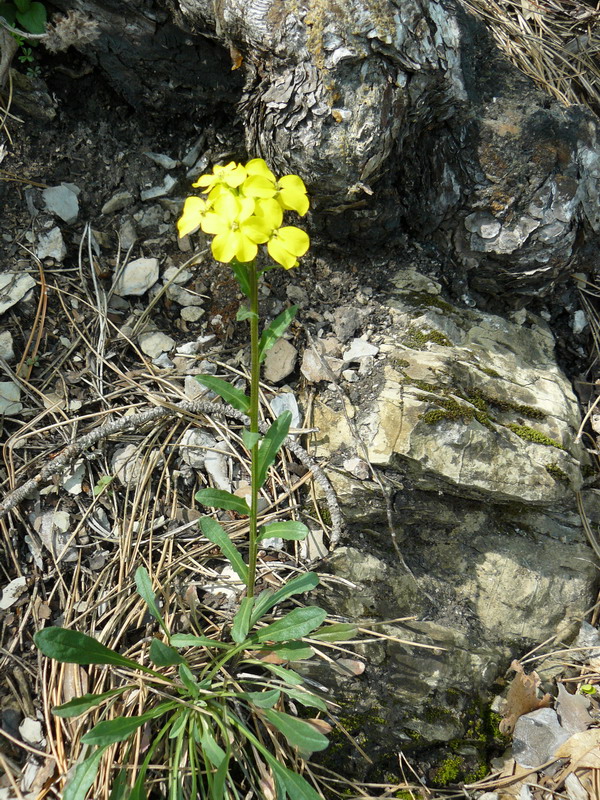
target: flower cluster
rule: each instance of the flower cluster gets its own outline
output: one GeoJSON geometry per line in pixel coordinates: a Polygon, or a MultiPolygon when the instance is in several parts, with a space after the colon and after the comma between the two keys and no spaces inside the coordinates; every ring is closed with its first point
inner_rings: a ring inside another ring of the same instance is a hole
{"type": "Polygon", "coordinates": [[[259,244],[266,244],[270,257],[286,269],[297,266],[299,257],[308,251],[310,240],[305,231],[293,226],[282,226],[284,210],[293,210],[302,216],[308,211],[309,202],[303,180],[298,175],[287,175],[277,179],[263,159],[256,158],[243,165],[234,162],[214,168],[212,174],[202,175],[192,186],[202,188],[206,198],[191,196],[186,199],[182,214],[177,224],[180,238],[200,228],[203,232],[214,236],[211,247],[214,258],[218,261],[228,263],[235,259],[243,264],[256,259],[259,244]]]}

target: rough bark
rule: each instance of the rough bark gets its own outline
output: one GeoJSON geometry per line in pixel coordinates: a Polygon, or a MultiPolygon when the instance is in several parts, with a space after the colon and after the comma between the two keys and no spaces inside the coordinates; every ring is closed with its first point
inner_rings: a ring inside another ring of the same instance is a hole
{"type": "Polygon", "coordinates": [[[134,105],[190,107],[202,114],[210,103],[236,96],[244,123],[248,153],[263,155],[276,169],[300,173],[309,185],[330,236],[379,242],[406,227],[419,238],[432,237],[468,275],[470,286],[486,293],[544,294],[574,269],[583,244],[594,243],[600,230],[598,206],[598,123],[587,109],[563,107],[536,88],[500,55],[482,23],[469,16],[456,0],[311,0],[294,3],[265,0],[164,0],[172,17],[139,0],[59,0],[59,7],[77,7],[99,18],[104,35],[94,49],[98,60],[114,82],[129,83],[125,93],[134,105]],[[241,69],[231,73],[227,47],[241,69]],[[244,74],[243,92],[235,76],[244,74]]]}

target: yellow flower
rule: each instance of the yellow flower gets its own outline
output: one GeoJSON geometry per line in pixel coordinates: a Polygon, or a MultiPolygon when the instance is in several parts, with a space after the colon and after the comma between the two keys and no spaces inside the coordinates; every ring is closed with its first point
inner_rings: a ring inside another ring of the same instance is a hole
{"type": "Polygon", "coordinates": [[[191,186],[196,187],[206,187],[202,190],[207,193],[217,186],[224,186],[235,189],[243,183],[247,176],[246,170],[243,166],[232,161],[224,166],[217,166],[213,168],[213,173],[201,175],[197,181],[191,186]]]}
{"type": "Polygon", "coordinates": [[[240,188],[244,195],[260,198],[276,197],[281,206],[285,210],[295,210],[300,216],[304,216],[309,208],[306,186],[300,177],[296,175],[287,175],[278,180],[263,159],[258,158],[250,161],[245,165],[248,176],[240,188]]]}
{"type": "Polygon", "coordinates": [[[306,253],[310,245],[310,240],[308,235],[305,231],[293,226],[284,226],[273,231],[267,243],[267,249],[272,259],[287,269],[298,266],[298,258],[306,253]]]}
{"type": "Polygon", "coordinates": [[[309,208],[306,186],[300,177],[296,175],[286,175],[279,179],[277,184],[278,188],[277,198],[283,209],[296,211],[300,216],[304,216],[307,212],[309,208]]]}
{"type": "Polygon", "coordinates": [[[240,187],[240,192],[245,196],[260,198],[270,198],[274,197],[277,191],[276,178],[263,159],[258,158],[250,161],[245,165],[248,176],[240,187]]]}
{"type": "Polygon", "coordinates": [[[251,198],[237,197],[230,193],[223,193],[216,200],[211,210],[203,216],[200,224],[203,232],[214,235],[211,247],[214,258],[218,261],[229,263],[234,258],[243,263],[253,261],[256,257],[258,250],[257,244],[267,242],[271,233],[271,229],[264,219],[253,215],[255,201],[251,198]]]}
{"type": "Polygon", "coordinates": [[[197,230],[205,213],[209,210],[210,206],[204,199],[194,196],[190,196],[185,201],[182,215],[177,222],[179,239],[197,230]]]}

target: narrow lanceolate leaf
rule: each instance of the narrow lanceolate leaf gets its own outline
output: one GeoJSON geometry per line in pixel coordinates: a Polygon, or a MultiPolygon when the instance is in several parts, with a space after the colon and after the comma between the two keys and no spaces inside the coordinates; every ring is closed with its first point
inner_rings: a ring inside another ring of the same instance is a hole
{"type": "Polygon", "coordinates": [[[140,566],[136,571],[134,577],[138,594],[145,602],[151,615],[158,621],[162,629],[168,637],[169,633],[157,604],[155,595],[152,588],[152,584],[148,573],[145,568],[140,566]]]}
{"type": "Polygon", "coordinates": [[[245,446],[249,451],[253,448],[256,443],[261,439],[261,433],[252,432],[246,428],[242,432],[242,439],[245,446]]]}
{"type": "Polygon", "coordinates": [[[354,639],[358,633],[356,626],[350,623],[337,623],[339,624],[326,625],[321,629],[310,635],[310,639],[322,642],[331,642],[346,641],[354,639]]]}
{"type": "Polygon", "coordinates": [[[175,634],[171,637],[170,641],[173,646],[180,648],[196,646],[211,647],[215,647],[225,649],[230,649],[231,645],[208,637],[189,634],[175,634]]]}
{"type": "Polygon", "coordinates": [[[245,296],[249,298],[251,293],[250,285],[248,275],[248,268],[246,264],[238,262],[235,258],[230,263],[230,264],[241,290],[245,296]]]}
{"type": "Polygon", "coordinates": [[[182,729],[186,727],[188,723],[191,712],[191,709],[185,709],[179,712],[175,720],[171,726],[168,737],[170,739],[174,739],[181,733],[182,729]]]}
{"type": "Polygon", "coordinates": [[[140,664],[119,654],[91,637],[73,630],[55,627],[51,627],[38,632],[34,635],[34,641],[36,645],[44,655],[62,663],[71,663],[83,665],[96,664],[96,665],[105,664],[136,669],[144,669],[140,664]]]}
{"type": "Polygon", "coordinates": [[[279,620],[255,632],[252,638],[260,642],[271,641],[284,641],[302,638],[320,626],[323,622],[327,615],[326,611],[318,607],[295,608],[279,620]]]}
{"type": "Polygon", "coordinates": [[[298,661],[310,659],[314,654],[314,650],[300,641],[292,641],[277,645],[266,645],[267,653],[271,653],[274,657],[270,660],[276,661],[278,658],[282,662],[289,661],[298,661]]]}
{"type": "Polygon", "coordinates": [[[82,737],[81,741],[86,744],[97,745],[103,747],[118,742],[123,741],[133,734],[136,730],[147,722],[152,720],[174,707],[173,703],[163,703],[150,711],[138,716],[126,717],[103,721],[99,723],[91,730],[82,737]]]}
{"type": "Polygon", "coordinates": [[[304,679],[297,673],[292,670],[284,668],[279,665],[259,661],[255,659],[244,659],[245,663],[253,664],[267,669],[276,675],[279,679],[292,686],[298,686],[304,683],[304,679]]]}
{"type": "Polygon", "coordinates": [[[311,753],[325,749],[329,743],[327,738],[316,730],[313,726],[306,722],[290,715],[284,712],[280,712],[270,709],[264,710],[264,716],[268,722],[280,731],[291,745],[298,747],[303,753],[311,753]]]}
{"type": "Polygon", "coordinates": [[[316,708],[323,711],[327,709],[326,703],[318,696],[311,692],[286,686],[282,686],[281,689],[287,696],[307,707],[316,708]]]}
{"type": "Polygon", "coordinates": [[[288,411],[284,411],[272,424],[263,439],[259,447],[258,456],[257,484],[260,488],[266,479],[268,469],[274,461],[281,445],[287,436],[293,415],[288,411]]]}
{"type": "Polygon", "coordinates": [[[256,601],[254,610],[252,616],[251,626],[255,624],[266,612],[280,603],[292,596],[309,592],[319,584],[319,578],[317,574],[313,572],[309,572],[297,576],[285,584],[280,589],[275,592],[268,590],[260,594],[256,601]]]}
{"type": "Polygon", "coordinates": [[[271,756],[269,762],[278,780],[283,786],[290,800],[321,800],[321,795],[317,793],[313,787],[299,774],[283,766],[271,756]]]}
{"type": "Polygon", "coordinates": [[[281,538],[287,540],[301,540],[305,539],[309,531],[306,525],[298,521],[283,521],[265,525],[260,528],[258,539],[261,540],[267,538],[281,538]]]}
{"type": "Polygon", "coordinates": [[[228,560],[242,582],[247,583],[248,577],[248,568],[239,552],[225,531],[216,521],[209,517],[205,517],[200,520],[200,526],[204,535],[208,540],[217,545],[228,560]]]}
{"type": "Polygon", "coordinates": [[[260,692],[252,692],[242,693],[238,696],[240,697],[258,708],[264,709],[267,708],[271,708],[279,700],[281,693],[281,689],[273,689],[260,692]]]}
{"type": "Polygon", "coordinates": [[[226,783],[229,772],[229,762],[232,754],[228,752],[218,768],[212,780],[212,785],[210,793],[210,800],[223,800],[225,797],[225,793],[226,783]]]}
{"type": "Polygon", "coordinates": [[[98,749],[90,756],[78,765],[75,770],[72,778],[66,786],[62,795],[63,800],[84,800],[97,775],[101,760],[108,745],[98,749]]]}
{"type": "Polygon", "coordinates": [[[246,639],[250,626],[251,613],[254,603],[254,597],[246,597],[241,602],[240,607],[234,618],[231,630],[231,636],[234,642],[238,644],[242,642],[246,639]]]}
{"type": "Polygon", "coordinates": [[[89,693],[79,697],[74,698],[68,702],[52,709],[52,713],[56,716],[64,718],[76,717],[101,704],[106,700],[114,696],[121,694],[128,689],[135,688],[131,686],[125,686],[99,694],[93,694],[89,693]]]}
{"type": "Polygon", "coordinates": [[[217,742],[213,735],[206,726],[203,726],[203,731],[200,738],[201,744],[203,749],[211,762],[215,767],[219,767],[226,758],[226,753],[217,742]]]}
{"type": "Polygon", "coordinates": [[[198,698],[200,693],[198,683],[196,677],[192,672],[186,662],[179,665],[178,672],[179,678],[187,690],[194,699],[198,698]]]}
{"type": "Polygon", "coordinates": [[[267,351],[274,345],[278,338],[280,338],[290,325],[296,314],[298,307],[293,305],[277,316],[264,331],[261,336],[259,343],[259,359],[261,363],[266,356],[267,351]]]}
{"type": "Polygon", "coordinates": [[[153,639],[150,648],[149,655],[152,662],[157,666],[170,666],[179,664],[183,662],[183,658],[174,648],[169,646],[157,639],[153,639]]]}
{"type": "Polygon", "coordinates": [[[249,507],[245,499],[237,496],[226,491],[218,489],[209,488],[198,491],[195,496],[196,500],[206,506],[235,511],[240,514],[247,516],[249,513],[249,507]]]}
{"type": "Polygon", "coordinates": [[[198,375],[194,378],[204,386],[217,394],[235,409],[244,413],[249,413],[250,407],[250,398],[240,390],[234,387],[226,381],[217,377],[209,375],[198,375]]]}

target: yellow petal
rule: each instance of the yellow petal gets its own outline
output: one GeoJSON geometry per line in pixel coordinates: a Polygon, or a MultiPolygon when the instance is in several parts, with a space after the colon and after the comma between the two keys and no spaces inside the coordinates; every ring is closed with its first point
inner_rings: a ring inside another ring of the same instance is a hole
{"type": "Polygon", "coordinates": [[[216,235],[212,242],[211,247],[214,258],[218,261],[228,263],[235,257],[238,246],[238,235],[230,230],[226,232],[216,235]]]}
{"type": "Polygon", "coordinates": [[[211,234],[219,234],[227,232],[231,226],[221,215],[211,211],[204,215],[200,223],[201,228],[204,233],[211,234]]]}
{"type": "Polygon", "coordinates": [[[204,200],[194,196],[187,198],[184,204],[182,215],[177,223],[178,233],[180,238],[189,234],[197,230],[200,225],[203,216],[206,210],[206,204],[204,200]]]}
{"type": "Polygon", "coordinates": [[[265,226],[264,221],[256,217],[252,217],[241,223],[240,228],[241,233],[255,243],[266,243],[271,236],[272,230],[269,226],[265,226]]]}
{"type": "Polygon", "coordinates": [[[256,158],[249,161],[245,166],[248,175],[258,175],[264,177],[273,182],[275,181],[275,176],[266,163],[263,158],[256,158]]]}
{"type": "Polygon", "coordinates": [[[277,192],[275,182],[261,175],[249,175],[241,186],[241,190],[243,194],[249,197],[260,198],[272,198],[277,192]]]}
{"type": "Polygon", "coordinates": [[[279,228],[283,220],[283,212],[280,204],[276,199],[272,198],[261,199],[257,197],[255,205],[255,212],[256,216],[263,220],[266,227],[270,227],[271,230],[279,228]]]}
{"type": "Polygon", "coordinates": [[[276,238],[286,250],[295,256],[299,257],[305,254],[309,248],[310,244],[310,240],[308,234],[304,231],[294,226],[287,226],[279,229],[276,233],[276,238]]]}
{"type": "Polygon", "coordinates": [[[273,260],[280,264],[286,269],[290,269],[298,264],[296,257],[286,249],[278,238],[274,237],[267,242],[267,249],[269,254],[273,260]]]}
{"type": "Polygon", "coordinates": [[[222,174],[221,179],[225,184],[233,188],[240,186],[243,183],[247,176],[246,170],[242,165],[232,162],[224,169],[227,171],[222,174]],[[232,164],[235,168],[230,169],[232,164]]]}
{"type": "Polygon", "coordinates": [[[307,195],[290,189],[281,189],[277,196],[279,201],[284,209],[296,211],[300,216],[304,216],[309,209],[309,201],[307,195]]]}
{"type": "Polygon", "coordinates": [[[238,244],[235,256],[239,262],[244,263],[253,261],[256,257],[258,250],[257,244],[256,244],[244,235],[238,234],[238,244]]]}

